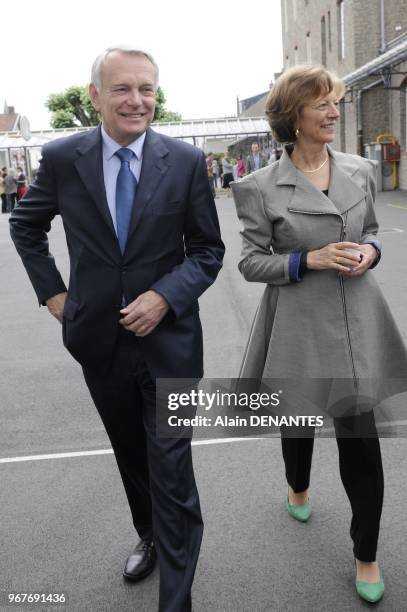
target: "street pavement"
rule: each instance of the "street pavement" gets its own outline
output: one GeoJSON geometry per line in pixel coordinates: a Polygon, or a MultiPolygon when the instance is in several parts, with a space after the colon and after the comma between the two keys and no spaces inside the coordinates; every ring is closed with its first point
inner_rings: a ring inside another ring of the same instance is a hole
{"type": "MultiPolygon", "coordinates": [[[[56,610],[104,612],[153,612],[157,609],[158,571],[136,586],[122,582],[121,567],[136,541],[122,485],[106,435],[83,382],[80,368],[62,347],[60,326],[38,303],[8,235],[8,215],[0,215],[1,283],[0,320],[0,423],[1,523],[0,610],[56,610]],[[6,605],[7,593],[65,593],[67,604],[6,605]]],[[[316,439],[310,496],[315,511],[308,525],[297,523],[285,512],[286,487],[279,438],[262,439],[196,444],[193,449],[195,469],[205,523],[205,533],[193,590],[194,612],[355,611],[368,608],[355,596],[352,550],[349,534],[350,507],[339,478],[336,443],[333,439],[316,439]]],[[[240,248],[239,225],[231,198],[221,194],[216,201],[227,252],[219,278],[200,300],[204,330],[206,377],[236,377],[252,318],[263,287],[243,281],[237,269],[240,248]]],[[[407,440],[400,437],[382,439],[385,480],[385,499],[378,556],[386,584],[386,595],[377,608],[389,612],[406,610],[406,574],[407,440]]],[[[382,231],[383,258],[374,272],[407,342],[407,191],[379,194],[376,208],[382,231]]],[[[66,280],[69,269],[62,225],[56,218],[50,235],[51,249],[66,280]]]]}

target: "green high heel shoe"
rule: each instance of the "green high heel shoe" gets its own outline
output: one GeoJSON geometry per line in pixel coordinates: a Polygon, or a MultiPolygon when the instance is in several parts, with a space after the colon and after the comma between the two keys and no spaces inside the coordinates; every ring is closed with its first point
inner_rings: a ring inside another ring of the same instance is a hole
{"type": "MultiPolygon", "coordinates": [[[[355,579],[356,590],[359,596],[364,600],[370,603],[376,603],[383,597],[385,588],[384,583],[381,573],[379,569],[380,575],[380,581],[373,583],[362,581],[355,579]]],[[[356,566],[356,560],[355,563],[356,566]]]]}
{"type": "Polygon", "coordinates": [[[304,522],[304,523],[308,521],[310,517],[312,512],[312,508],[309,500],[304,504],[298,505],[294,504],[290,504],[288,500],[288,493],[287,495],[286,507],[289,514],[296,520],[300,522],[304,522]]]}

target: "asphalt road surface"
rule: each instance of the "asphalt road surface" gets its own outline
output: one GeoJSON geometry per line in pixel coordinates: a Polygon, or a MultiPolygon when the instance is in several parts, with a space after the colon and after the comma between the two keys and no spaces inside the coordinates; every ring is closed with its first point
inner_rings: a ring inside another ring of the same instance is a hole
{"type": "MultiPolygon", "coordinates": [[[[8,235],[8,215],[0,215],[1,286],[0,317],[1,332],[0,427],[1,518],[0,525],[0,610],[66,610],[74,612],[154,612],[157,608],[158,570],[138,585],[128,585],[122,581],[121,569],[136,540],[122,486],[106,435],[83,382],[80,368],[62,346],[60,325],[44,309],[40,308],[8,235]],[[6,604],[8,593],[64,593],[66,604],[6,604]]],[[[352,550],[349,534],[350,508],[339,478],[336,443],[333,439],[317,439],[315,446],[311,491],[314,514],[307,525],[294,522],[285,511],[286,488],[279,438],[194,444],[194,462],[205,524],[205,533],[193,590],[194,612],[353,611],[368,608],[355,596],[352,550]]],[[[243,281],[236,268],[240,248],[239,225],[231,198],[219,196],[217,205],[227,251],[224,267],[216,284],[200,299],[205,341],[206,377],[236,377],[254,311],[263,287],[243,281]]],[[[387,612],[406,610],[406,579],[407,440],[401,436],[382,439],[385,479],[385,498],[378,554],[386,585],[386,594],[378,607],[387,612]]],[[[407,342],[407,192],[380,194],[376,207],[381,226],[384,255],[375,273],[407,342]]],[[[51,234],[51,249],[66,279],[69,272],[62,224],[56,219],[51,234]]]]}

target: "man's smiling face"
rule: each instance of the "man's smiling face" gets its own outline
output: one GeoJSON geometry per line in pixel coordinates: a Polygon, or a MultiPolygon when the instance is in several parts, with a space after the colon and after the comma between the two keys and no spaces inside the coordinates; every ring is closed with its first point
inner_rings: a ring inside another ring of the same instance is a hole
{"type": "Polygon", "coordinates": [[[101,84],[99,92],[92,83],[89,87],[89,92],[94,108],[101,113],[104,129],[117,143],[123,146],[127,146],[139,136],[145,132],[153,120],[155,108],[155,68],[148,58],[140,54],[128,54],[118,51],[113,51],[107,56],[101,68],[101,84]]]}

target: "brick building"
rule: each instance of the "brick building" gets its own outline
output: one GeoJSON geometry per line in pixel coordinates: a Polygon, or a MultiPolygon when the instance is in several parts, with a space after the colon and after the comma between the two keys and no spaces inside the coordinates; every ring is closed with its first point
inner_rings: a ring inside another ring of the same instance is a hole
{"type": "Polygon", "coordinates": [[[14,107],[6,105],[8,104],[5,101],[4,108],[4,112],[0,114],[0,132],[8,132],[17,131],[18,127],[20,115],[16,113],[14,107]]]}
{"type": "Polygon", "coordinates": [[[284,68],[301,63],[322,64],[343,78],[347,86],[347,92],[341,104],[341,119],[335,144],[336,148],[346,152],[364,154],[365,145],[375,141],[379,134],[392,132],[401,146],[401,160],[398,165],[399,187],[407,189],[407,15],[407,0],[281,0],[283,48],[284,54],[284,68]]]}

